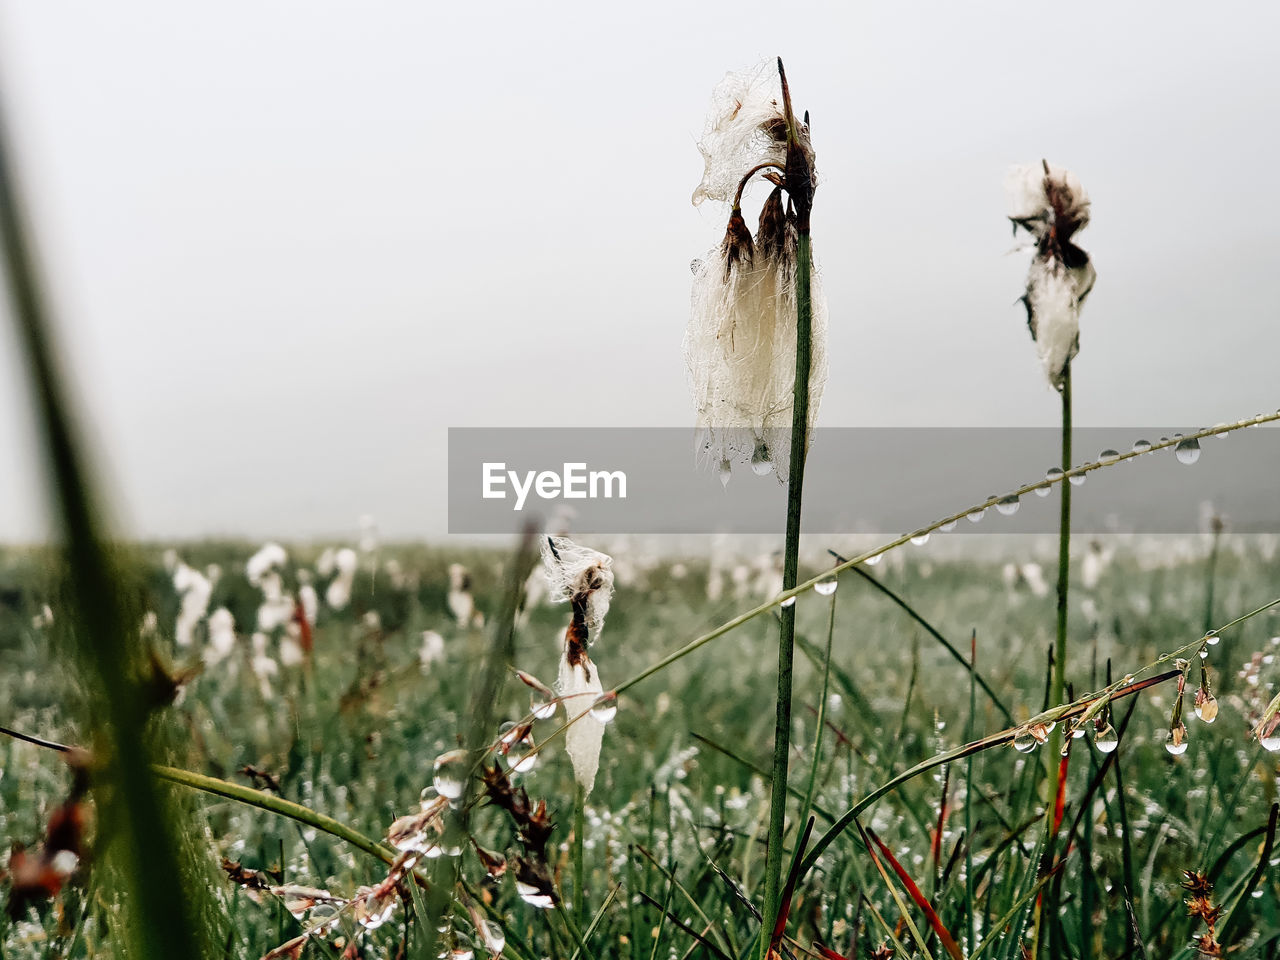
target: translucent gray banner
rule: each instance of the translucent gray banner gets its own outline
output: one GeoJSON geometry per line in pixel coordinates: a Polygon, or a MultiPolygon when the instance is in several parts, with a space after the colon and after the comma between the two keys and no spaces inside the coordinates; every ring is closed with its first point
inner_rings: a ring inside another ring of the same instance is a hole
{"type": "MultiPolygon", "coordinates": [[[[574,532],[631,534],[782,533],[785,525],[786,488],[773,473],[761,477],[749,463],[734,463],[726,485],[719,462],[707,462],[699,436],[690,428],[452,428],[449,432],[449,531],[456,534],[508,533],[569,511],[574,532]]],[[[805,532],[902,534],[1039,479],[1059,460],[1060,433],[1053,429],[938,428],[828,428],[815,431],[805,473],[803,525],[805,532]]],[[[1202,440],[1194,463],[1166,449],[1098,469],[1073,490],[1072,528],[1079,533],[1193,533],[1204,529],[1207,502],[1238,533],[1280,533],[1280,429],[1264,426],[1202,440]]],[[[1026,495],[1012,516],[991,509],[980,523],[960,522],[957,532],[1046,533],[1058,529],[1057,487],[1048,496],[1026,495]]],[[[1104,451],[1129,452],[1139,439],[1156,443],[1188,428],[1081,428],[1073,436],[1077,465],[1097,460],[1104,451]]]]}

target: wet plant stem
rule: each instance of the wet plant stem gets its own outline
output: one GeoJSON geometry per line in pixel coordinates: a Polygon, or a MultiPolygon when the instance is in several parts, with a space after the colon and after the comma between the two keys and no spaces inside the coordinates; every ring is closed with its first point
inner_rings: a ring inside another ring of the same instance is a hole
{"type": "Polygon", "coordinates": [[[584,844],[585,818],[584,814],[585,798],[583,788],[579,784],[575,791],[575,797],[573,817],[573,842],[572,846],[575,908],[577,913],[579,927],[584,927],[589,921],[585,892],[584,844]]]}
{"type": "MultiPolygon", "coordinates": [[[[786,535],[784,553],[783,590],[791,590],[797,586],[802,492],[807,440],[811,354],[811,241],[809,231],[805,229],[799,233],[797,253],[797,339],[788,487],[786,535]]],[[[788,787],[787,783],[790,743],[796,607],[794,603],[781,608],[777,684],[776,716],[762,931],[771,931],[778,915],[788,787]]],[[[763,932],[760,941],[762,958],[770,940],[763,932]]]]}
{"type": "MultiPolygon", "coordinates": [[[[1071,507],[1072,484],[1067,482],[1060,485],[1060,514],[1056,617],[1056,637],[1049,703],[1060,703],[1064,701],[1067,648],[1071,507]]],[[[1056,816],[1056,799],[1059,793],[1061,772],[1059,758],[1065,732],[1065,726],[1060,724],[1052,732],[1046,756],[1049,790],[1047,794],[1045,814],[1046,839],[1042,869],[1046,873],[1053,862],[1057,829],[1056,816]]],[[[1064,366],[1061,390],[1061,468],[1064,474],[1072,469],[1072,388],[1070,361],[1064,366]]],[[[1045,908],[1051,918],[1057,916],[1056,886],[1051,886],[1047,892],[1045,908]]],[[[1038,946],[1044,946],[1040,939],[1040,903],[1037,903],[1036,928],[1038,946]]]]}

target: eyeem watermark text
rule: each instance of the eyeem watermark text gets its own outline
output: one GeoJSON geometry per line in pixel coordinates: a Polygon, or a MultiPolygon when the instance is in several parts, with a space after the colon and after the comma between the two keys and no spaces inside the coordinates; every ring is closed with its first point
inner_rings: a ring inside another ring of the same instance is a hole
{"type": "Polygon", "coordinates": [[[552,470],[518,472],[514,470],[508,470],[505,462],[483,462],[482,467],[482,496],[486,499],[508,499],[508,486],[514,495],[514,511],[521,511],[530,493],[534,493],[543,500],[558,499],[626,499],[627,478],[623,471],[588,470],[586,462],[564,462],[560,472],[552,470]]]}

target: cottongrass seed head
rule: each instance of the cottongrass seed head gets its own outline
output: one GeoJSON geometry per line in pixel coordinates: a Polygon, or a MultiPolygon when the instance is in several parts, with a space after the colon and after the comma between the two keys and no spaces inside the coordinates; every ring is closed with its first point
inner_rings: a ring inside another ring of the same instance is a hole
{"type": "Polygon", "coordinates": [[[598,639],[615,588],[611,557],[561,537],[546,537],[542,544],[542,555],[549,585],[549,599],[553,602],[570,602],[571,620],[564,636],[559,666],[556,692],[564,704],[567,719],[572,722],[567,731],[565,746],[573,767],[576,780],[586,795],[592,791],[598,769],[605,724],[591,708],[604,692],[596,666],[588,656],[588,647],[598,639]]]}
{"type": "MultiPolygon", "coordinates": [[[[731,206],[723,242],[694,263],[691,315],[683,345],[696,408],[702,459],[720,468],[726,482],[733,463],[750,463],[761,474],[775,468],[780,478],[787,474],[796,359],[798,237],[807,228],[815,177],[808,125],[791,115],[779,65],[770,60],[749,71],[728,74],[716,88],[699,148],[705,161],[704,177],[692,196],[695,205],[709,199],[731,206]],[[753,237],[740,208],[743,189],[757,177],[772,184],[753,237]],[[795,129],[794,142],[789,142],[788,127],[795,129]]],[[[826,346],[827,310],[820,274],[814,268],[811,285],[812,316],[809,427],[815,423],[827,370],[826,346]]]]}
{"type": "Polygon", "coordinates": [[[1079,312],[1097,277],[1088,254],[1074,243],[1075,234],[1089,224],[1091,200],[1077,177],[1070,171],[1043,161],[1039,164],[1012,167],[1005,181],[1010,200],[1010,217],[1015,234],[1025,233],[1034,252],[1022,301],[1026,307],[1028,326],[1051,387],[1061,391],[1067,366],[1079,351],[1079,312]]]}

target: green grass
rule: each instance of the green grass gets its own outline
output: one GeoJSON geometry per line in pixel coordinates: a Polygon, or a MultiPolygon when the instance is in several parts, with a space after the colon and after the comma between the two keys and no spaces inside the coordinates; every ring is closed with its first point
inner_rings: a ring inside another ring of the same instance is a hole
{"type": "MultiPolygon", "coordinates": [[[[601,773],[583,811],[583,902],[578,904],[571,844],[575,791],[568,760],[553,739],[523,784],[547,801],[556,822],[551,867],[573,915],[536,910],[516,896],[510,876],[491,885],[470,850],[459,859],[463,880],[505,925],[509,956],[746,956],[759,929],[769,789],[760,772],[770,767],[776,622],[759,616],[628,689],[606,734],[601,773]]],[[[501,605],[503,554],[407,548],[382,551],[418,577],[415,587],[394,589],[385,574],[360,576],[351,610],[321,612],[312,669],[285,668],[266,699],[244,661],[199,675],[178,705],[151,722],[172,766],[250,786],[237,771],[248,764],[278,776],[283,797],[377,840],[394,817],[413,810],[436,757],[468,735],[491,637],[452,625],[445,602],[447,565],[457,560],[471,568],[478,602],[493,618],[501,605]],[[445,634],[447,659],[424,673],[415,655],[424,628],[445,634]]],[[[1063,831],[1080,821],[1059,882],[1061,909],[1048,932],[1051,955],[1119,957],[1134,945],[1123,896],[1127,885],[1148,956],[1178,957],[1197,932],[1183,907],[1182,870],[1216,870],[1220,903],[1228,910],[1252,882],[1263,895],[1244,898],[1229,921],[1228,945],[1251,945],[1251,956],[1275,956],[1280,927],[1275,870],[1254,878],[1275,789],[1276,760],[1247,738],[1242,697],[1262,697],[1280,669],[1267,662],[1255,689],[1235,675],[1256,650],[1269,657],[1280,620],[1270,611],[1233,628],[1209,654],[1222,713],[1211,727],[1188,717],[1192,749],[1174,759],[1163,748],[1173,684],[1139,694],[1117,757],[1123,800],[1101,754],[1077,740],[1069,770],[1063,831]]],[[[812,773],[816,836],[858,799],[922,759],[1008,726],[988,696],[970,696],[970,674],[931,634],[880,591],[845,573],[832,626],[828,599],[808,592],[796,603],[798,646],[792,743],[795,817],[812,773]],[[814,757],[828,625],[833,648],[825,734],[814,757]]],[[[940,856],[932,854],[945,774],[940,768],[906,783],[861,814],[927,896],[968,956],[985,940],[982,956],[1014,956],[1035,887],[1042,758],[999,746],[953,765],[940,856]]],[[[1046,651],[1055,641],[1054,599],[1006,590],[997,563],[940,561],[913,547],[902,562],[871,571],[957,649],[977,631],[978,670],[1019,720],[1043,708],[1046,651]]],[[[1070,681],[1078,694],[1101,687],[1108,657],[1118,677],[1203,634],[1206,542],[1197,557],[1151,565],[1123,552],[1096,590],[1073,592],[1070,681]]],[[[1,725],[62,742],[87,743],[76,685],[62,669],[57,570],[43,551],[0,551],[1,725]],[[31,623],[46,600],[56,611],[52,628],[31,623]]],[[[182,790],[183,840],[211,865],[224,855],[252,868],[283,867],[287,882],[323,886],[345,895],[386,875],[379,859],[308,824],[223,797],[182,790]]],[[[845,955],[861,956],[884,936],[877,913],[914,956],[945,953],[905,891],[882,880],[854,829],[839,835],[800,884],[787,931],[806,949],[816,937],[845,955]],[[926,942],[916,947],[897,898],[926,942]]],[[[668,561],[638,562],[620,584],[594,658],[607,681],[619,682],[750,605],[755,599],[706,601],[706,564],[686,557],[681,578],[668,561]]],[[[112,879],[87,868],[50,906],[2,929],[5,957],[110,956],[112,879]]],[[[57,753],[6,738],[0,741],[0,817],[6,839],[34,843],[71,781],[57,753]]],[[[215,898],[228,957],[256,958],[303,929],[271,896],[256,904],[226,881],[216,880],[215,898]]],[[[1224,541],[1217,560],[1215,608],[1223,622],[1280,595],[1280,562],[1246,541],[1224,541]]],[[[187,562],[224,567],[213,599],[250,624],[257,598],[241,572],[249,547],[205,543],[181,548],[187,562]]],[[[566,611],[543,605],[515,632],[513,665],[552,680],[566,611]]],[[[176,604],[153,547],[142,552],[141,602],[158,613],[166,652],[176,604]]],[[[481,806],[470,817],[475,839],[490,850],[514,849],[510,825],[498,810],[481,806]]],[[[394,956],[409,914],[401,908],[385,927],[365,935],[370,956],[394,956]]],[[[516,719],[528,710],[528,688],[509,678],[494,699],[497,719],[516,719]]],[[[465,942],[473,931],[463,910],[452,929],[465,942]]],[[[420,947],[421,925],[410,924],[407,956],[420,947]]],[[[542,742],[562,721],[539,721],[534,734],[542,742]]],[[[306,566],[315,556],[299,550],[291,559],[306,566]]],[[[316,942],[306,956],[330,955],[316,942]]]]}

